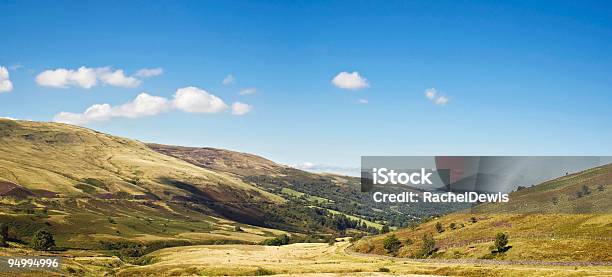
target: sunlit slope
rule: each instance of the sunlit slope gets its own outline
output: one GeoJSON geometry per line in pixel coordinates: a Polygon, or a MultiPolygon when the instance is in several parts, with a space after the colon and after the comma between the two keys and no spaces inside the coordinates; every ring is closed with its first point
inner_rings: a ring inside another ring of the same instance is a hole
{"type": "Polygon", "coordinates": [[[239,202],[244,201],[262,201],[278,202],[282,199],[232,177],[201,168],[180,160],[152,151],[141,142],[104,134],[88,129],[65,124],[4,120],[0,120],[0,179],[34,190],[39,189],[58,193],[61,196],[99,196],[112,197],[121,191],[120,196],[130,195],[135,197],[171,199],[194,196],[196,188],[204,193],[200,197],[215,201],[239,202]]]}
{"type": "MultiPolygon", "coordinates": [[[[432,234],[440,251],[433,257],[454,259],[459,258],[491,258],[511,260],[589,261],[612,261],[612,215],[610,211],[611,194],[609,185],[612,181],[612,165],[606,165],[548,181],[538,185],[511,193],[509,203],[499,204],[482,204],[469,211],[458,212],[437,218],[413,228],[402,229],[394,232],[403,244],[397,256],[408,257],[415,256],[421,247],[424,234],[432,234]],[[489,247],[498,232],[509,234],[511,247],[505,254],[492,257],[489,247]],[[441,233],[434,226],[440,222],[444,229],[441,233]],[[414,244],[405,243],[410,239],[414,244]]],[[[388,235],[382,235],[363,239],[356,244],[355,249],[362,253],[391,254],[384,249],[383,241],[388,235]]]]}
{"type": "Polygon", "coordinates": [[[612,184],[612,164],[603,166],[590,169],[551,180],[538,185],[516,191],[510,194],[511,201],[504,203],[500,203],[480,205],[474,208],[474,212],[485,213],[483,212],[510,213],[612,213],[612,190],[609,189],[612,184]]]}

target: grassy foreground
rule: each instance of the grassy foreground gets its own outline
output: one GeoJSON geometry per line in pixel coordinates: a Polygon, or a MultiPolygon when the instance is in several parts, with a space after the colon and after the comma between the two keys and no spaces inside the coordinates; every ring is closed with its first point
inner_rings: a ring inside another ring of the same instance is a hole
{"type": "MultiPolygon", "coordinates": [[[[151,264],[143,266],[124,265],[115,273],[119,276],[161,276],[198,275],[216,276],[233,275],[274,275],[278,274],[302,276],[308,274],[319,276],[323,273],[333,276],[353,276],[358,275],[369,276],[375,273],[382,275],[392,274],[397,275],[455,275],[490,276],[611,276],[612,267],[599,266],[579,267],[516,265],[486,265],[469,263],[455,264],[441,262],[423,262],[376,256],[362,256],[347,250],[349,242],[339,242],[333,245],[319,243],[309,244],[300,243],[280,247],[249,245],[221,245],[176,247],[159,250],[148,255],[151,259],[151,264]]],[[[87,271],[86,258],[80,258],[79,264],[87,271]]]]}

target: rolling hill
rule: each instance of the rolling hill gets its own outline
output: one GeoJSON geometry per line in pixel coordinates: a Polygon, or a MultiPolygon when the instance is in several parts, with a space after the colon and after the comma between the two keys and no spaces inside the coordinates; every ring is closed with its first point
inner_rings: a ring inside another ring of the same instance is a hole
{"type": "Polygon", "coordinates": [[[254,155],[209,148],[192,148],[156,145],[100,133],[90,129],[64,124],[0,119],[0,223],[9,223],[12,240],[26,242],[37,229],[49,229],[55,234],[59,246],[70,248],[99,249],[105,240],[167,245],[203,244],[232,242],[257,243],[285,232],[306,235],[314,233],[331,234],[362,221],[364,230],[375,231],[390,213],[359,203],[358,178],[324,174],[314,174],[283,166],[254,155]]]}
{"type": "Polygon", "coordinates": [[[511,201],[507,203],[490,203],[478,205],[472,209],[453,213],[431,220],[418,226],[399,230],[394,233],[403,245],[396,253],[389,253],[384,247],[383,242],[387,235],[376,236],[360,240],[354,247],[358,252],[405,257],[416,257],[423,244],[422,237],[431,233],[439,251],[430,256],[434,258],[459,259],[489,258],[512,260],[573,261],[612,261],[612,219],[610,184],[612,180],[612,165],[606,165],[565,176],[531,187],[521,189],[510,194],[511,201]],[[494,236],[500,232],[508,234],[511,248],[503,254],[492,256],[489,248],[493,243],[494,236]],[[444,230],[439,232],[436,226],[439,222],[444,230]]]}

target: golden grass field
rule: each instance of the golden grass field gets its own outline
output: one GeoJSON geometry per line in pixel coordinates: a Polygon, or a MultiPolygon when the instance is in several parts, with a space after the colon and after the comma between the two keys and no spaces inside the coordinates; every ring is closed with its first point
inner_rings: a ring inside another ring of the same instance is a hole
{"type": "MultiPolygon", "coordinates": [[[[381,256],[363,256],[348,250],[349,242],[343,241],[332,245],[320,243],[305,244],[301,243],[277,247],[272,246],[242,245],[190,246],[163,249],[149,254],[155,263],[144,266],[126,266],[115,272],[119,276],[178,276],[182,275],[229,276],[239,275],[274,274],[298,276],[310,275],[315,276],[334,276],[409,275],[449,275],[496,276],[612,276],[612,266],[591,266],[587,267],[577,266],[490,265],[469,262],[458,264],[441,261],[426,262],[400,259],[381,256]],[[388,272],[380,272],[381,268],[390,270],[388,272]]],[[[86,259],[75,259],[74,262],[83,264],[86,259]]]]}

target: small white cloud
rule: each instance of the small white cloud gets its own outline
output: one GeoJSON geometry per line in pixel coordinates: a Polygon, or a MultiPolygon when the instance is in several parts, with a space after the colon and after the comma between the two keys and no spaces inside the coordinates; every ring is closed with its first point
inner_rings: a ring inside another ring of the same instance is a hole
{"type": "Polygon", "coordinates": [[[248,95],[253,94],[257,92],[257,89],[255,88],[248,88],[241,90],[239,93],[239,95],[248,95]]]}
{"type": "Polygon", "coordinates": [[[438,95],[438,91],[434,88],[430,88],[425,90],[425,97],[433,103],[440,106],[445,106],[450,100],[448,97],[444,96],[436,96],[438,95]]]}
{"type": "Polygon", "coordinates": [[[145,78],[158,76],[162,74],[163,72],[163,68],[159,67],[157,68],[145,68],[141,69],[136,72],[135,76],[145,78]]]}
{"type": "Polygon", "coordinates": [[[356,71],[351,73],[345,72],[341,72],[335,76],[332,80],[332,84],[339,88],[344,89],[353,90],[357,90],[369,87],[368,80],[361,76],[356,71]]]}
{"type": "Polygon", "coordinates": [[[185,112],[194,113],[218,113],[224,111],[229,107],[219,98],[214,95],[210,94],[206,91],[195,87],[186,87],[177,90],[174,95],[173,106],[185,112]]]}
{"type": "Polygon", "coordinates": [[[236,82],[236,78],[233,75],[229,74],[222,80],[222,84],[224,85],[228,85],[233,84],[236,82]]]}
{"type": "Polygon", "coordinates": [[[168,100],[165,98],[156,96],[152,96],[146,93],[141,93],[132,101],[117,107],[113,109],[113,116],[118,117],[136,118],[148,116],[153,116],[162,113],[166,111],[170,108],[168,100]]]}
{"type": "Polygon", "coordinates": [[[0,93],[12,91],[13,87],[13,85],[11,81],[10,80],[10,76],[8,71],[6,67],[0,66],[0,93]]]}
{"type": "Polygon", "coordinates": [[[370,102],[366,99],[361,98],[361,99],[356,100],[359,102],[357,103],[363,104],[367,104],[370,102]]]}
{"type": "Polygon", "coordinates": [[[141,82],[140,80],[134,77],[125,75],[124,71],[120,69],[114,70],[109,67],[91,68],[82,66],[76,70],[60,68],[52,70],[47,70],[37,75],[36,80],[37,84],[41,86],[56,88],[81,87],[85,89],[89,89],[97,85],[99,82],[106,85],[131,88],[139,86],[141,82]]]}
{"type": "Polygon", "coordinates": [[[449,101],[449,99],[447,97],[441,96],[437,98],[434,103],[437,105],[441,105],[442,106],[446,105],[449,101]]]}
{"type": "Polygon", "coordinates": [[[293,166],[299,169],[305,169],[305,170],[314,168],[315,166],[315,164],[310,162],[304,162],[304,163],[293,166]]]}
{"type": "Polygon", "coordinates": [[[233,103],[231,108],[232,110],[232,114],[235,115],[243,115],[248,113],[252,110],[252,106],[244,103],[238,102],[234,102],[236,103],[233,103]]]}
{"type": "Polygon", "coordinates": [[[100,68],[96,70],[98,74],[100,80],[104,83],[112,86],[133,88],[140,85],[141,81],[133,77],[129,77],[125,75],[123,70],[117,70],[113,71],[108,67],[103,67],[105,68],[100,68]]]}
{"type": "Polygon", "coordinates": [[[312,172],[323,173],[331,173],[343,175],[354,176],[360,176],[360,167],[338,166],[333,166],[321,164],[317,164],[310,162],[305,162],[300,164],[294,165],[292,167],[303,170],[312,172]]]}
{"type": "Polygon", "coordinates": [[[433,100],[435,97],[437,93],[437,90],[434,88],[430,88],[425,90],[425,95],[428,99],[433,100]]]}
{"type": "Polygon", "coordinates": [[[17,120],[17,119],[10,117],[0,117],[0,119],[13,120],[13,121],[17,120]]]}

